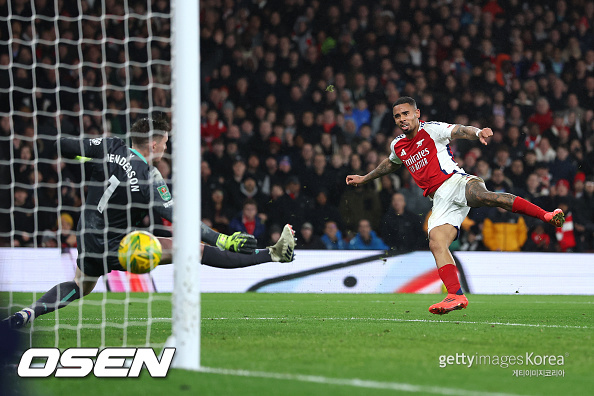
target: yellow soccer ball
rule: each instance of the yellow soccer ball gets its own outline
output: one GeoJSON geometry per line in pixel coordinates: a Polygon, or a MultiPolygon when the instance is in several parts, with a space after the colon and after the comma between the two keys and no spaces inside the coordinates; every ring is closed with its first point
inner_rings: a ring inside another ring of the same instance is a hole
{"type": "Polygon", "coordinates": [[[123,268],[132,273],[139,274],[148,273],[160,263],[162,255],[162,246],[158,239],[150,233],[145,231],[135,231],[128,234],[121,240],[118,251],[118,259],[123,268]]]}

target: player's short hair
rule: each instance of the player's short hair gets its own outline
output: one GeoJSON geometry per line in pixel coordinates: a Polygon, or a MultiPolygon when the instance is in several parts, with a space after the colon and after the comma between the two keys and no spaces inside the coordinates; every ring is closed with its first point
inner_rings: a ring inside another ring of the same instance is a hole
{"type": "Polygon", "coordinates": [[[131,126],[130,132],[132,144],[136,146],[142,146],[148,144],[150,140],[161,140],[171,129],[170,125],[165,118],[166,117],[158,116],[153,118],[146,117],[138,120],[131,126]]]}
{"type": "Polygon", "coordinates": [[[404,97],[401,97],[395,101],[392,107],[393,108],[398,105],[404,104],[408,104],[412,106],[415,109],[417,109],[417,104],[415,100],[411,97],[407,96],[402,96],[404,97]]]}

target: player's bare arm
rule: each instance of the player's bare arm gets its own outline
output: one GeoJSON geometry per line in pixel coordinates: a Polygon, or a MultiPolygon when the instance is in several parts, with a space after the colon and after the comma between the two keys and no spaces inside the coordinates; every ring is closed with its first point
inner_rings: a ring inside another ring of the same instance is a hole
{"type": "Polygon", "coordinates": [[[389,160],[389,158],[386,158],[373,170],[364,176],[358,175],[348,175],[346,178],[346,185],[352,185],[356,187],[360,185],[364,184],[372,180],[391,173],[395,171],[400,168],[401,164],[397,164],[389,160]]]}
{"type": "Polygon", "coordinates": [[[457,124],[454,128],[451,134],[451,138],[454,139],[481,140],[479,141],[484,145],[488,145],[485,139],[493,135],[493,131],[489,128],[485,128],[481,129],[471,126],[466,126],[457,124]]]}

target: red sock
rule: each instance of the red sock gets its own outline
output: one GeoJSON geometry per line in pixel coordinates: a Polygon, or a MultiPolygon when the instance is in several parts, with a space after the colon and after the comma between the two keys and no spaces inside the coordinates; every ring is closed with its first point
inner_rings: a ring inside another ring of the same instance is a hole
{"type": "Polygon", "coordinates": [[[524,214],[541,220],[546,222],[544,216],[547,212],[543,209],[539,207],[520,197],[516,197],[513,203],[512,208],[512,212],[517,213],[524,214]]]}
{"type": "Polygon", "coordinates": [[[457,271],[457,267],[453,264],[446,264],[445,266],[438,268],[438,272],[441,279],[446,287],[449,294],[461,294],[461,287],[458,278],[457,271]]]}

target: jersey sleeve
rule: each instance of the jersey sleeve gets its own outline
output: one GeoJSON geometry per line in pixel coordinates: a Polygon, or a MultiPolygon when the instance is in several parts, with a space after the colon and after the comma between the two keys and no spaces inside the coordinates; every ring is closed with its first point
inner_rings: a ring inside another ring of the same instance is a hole
{"type": "Polygon", "coordinates": [[[425,122],[424,127],[428,134],[436,141],[440,141],[446,144],[450,143],[452,131],[457,124],[447,124],[447,123],[431,121],[432,122],[425,122]]]}
{"type": "Polygon", "coordinates": [[[147,192],[148,196],[147,199],[152,201],[154,210],[156,211],[159,216],[171,222],[173,221],[172,212],[173,214],[173,199],[167,184],[159,171],[156,167],[152,167],[150,171],[151,181],[150,188],[147,192]]]}
{"type": "Polygon", "coordinates": [[[390,145],[390,151],[389,160],[394,163],[397,164],[402,164],[402,160],[397,156],[394,149],[395,147],[396,142],[398,141],[399,137],[398,137],[392,141],[390,145]]]}
{"type": "Polygon", "coordinates": [[[112,146],[119,143],[123,144],[122,140],[115,138],[99,138],[87,139],[65,138],[61,138],[59,141],[60,151],[60,155],[65,158],[75,159],[78,156],[92,158],[103,158],[112,146]]]}

